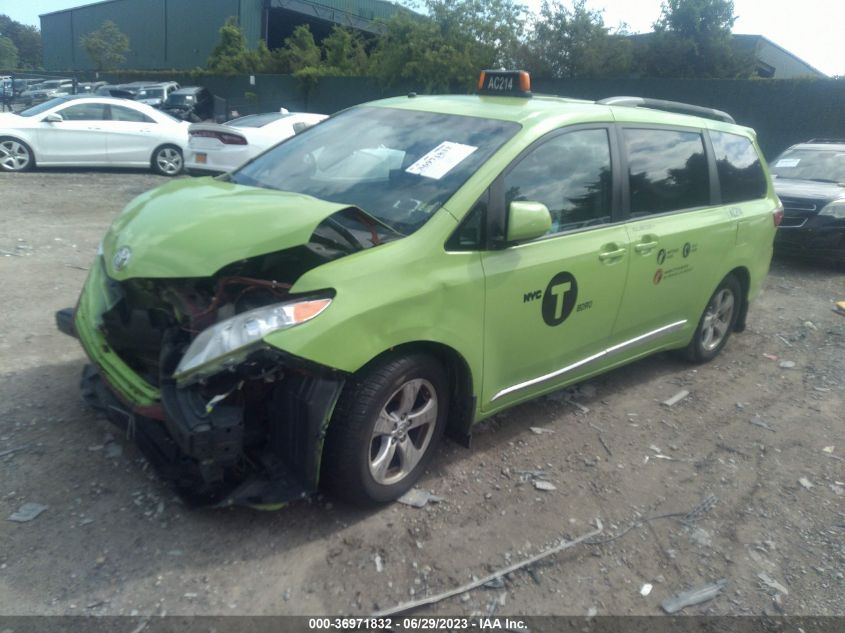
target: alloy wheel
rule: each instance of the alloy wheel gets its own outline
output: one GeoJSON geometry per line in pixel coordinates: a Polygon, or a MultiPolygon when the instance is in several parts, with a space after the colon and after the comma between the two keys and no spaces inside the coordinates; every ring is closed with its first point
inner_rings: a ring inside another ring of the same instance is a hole
{"type": "Polygon", "coordinates": [[[181,153],[174,148],[166,147],[157,152],[155,160],[158,170],[163,174],[170,176],[176,175],[181,172],[183,165],[183,159],[181,153]]]}
{"type": "Polygon", "coordinates": [[[0,163],[5,171],[23,171],[30,165],[31,159],[31,155],[29,150],[24,144],[12,139],[8,139],[0,142],[0,163]]]}
{"type": "Polygon", "coordinates": [[[436,392],[432,384],[425,379],[413,379],[406,382],[394,392],[383,407],[375,424],[369,445],[369,465],[370,473],[376,482],[383,485],[395,484],[410,474],[421,460],[433,436],[438,416],[438,404],[436,392]]]}
{"type": "Polygon", "coordinates": [[[709,352],[715,349],[721,344],[728,332],[731,325],[735,303],[733,294],[729,288],[724,288],[714,295],[708,306],[703,319],[701,333],[701,343],[704,350],[709,352]]]}

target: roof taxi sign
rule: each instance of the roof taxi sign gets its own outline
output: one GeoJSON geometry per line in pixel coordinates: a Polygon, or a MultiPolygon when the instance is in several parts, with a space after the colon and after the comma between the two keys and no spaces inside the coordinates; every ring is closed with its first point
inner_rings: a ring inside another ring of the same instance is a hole
{"type": "Polygon", "coordinates": [[[530,76],[526,71],[483,70],[480,75],[478,85],[478,94],[489,95],[527,97],[531,97],[530,76]]]}

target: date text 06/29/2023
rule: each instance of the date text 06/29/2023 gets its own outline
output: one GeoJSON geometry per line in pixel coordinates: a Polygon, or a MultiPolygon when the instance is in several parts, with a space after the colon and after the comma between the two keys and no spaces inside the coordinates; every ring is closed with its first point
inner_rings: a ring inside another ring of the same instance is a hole
{"type": "Polygon", "coordinates": [[[350,630],[387,631],[396,630],[419,631],[435,631],[476,630],[482,631],[497,630],[528,630],[524,620],[501,617],[479,617],[475,618],[459,617],[406,617],[401,619],[388,617],[355,617],[327,618],[308,618],[308,630],[350,630]]]}

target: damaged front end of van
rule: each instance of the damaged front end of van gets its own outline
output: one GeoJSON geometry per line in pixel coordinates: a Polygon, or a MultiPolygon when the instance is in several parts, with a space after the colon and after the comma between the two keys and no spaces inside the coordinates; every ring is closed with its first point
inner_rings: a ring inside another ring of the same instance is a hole
{"type": "Polygon", "coordinates": [[[280,506],[314,492],[318,484],[322,446],[329,420],[347,376],[345,371],[295,356],[268,342],[267,337],[294,328],[306,328],[332,310],[336,290],[329,287],[303,293],[293,291],[297,279],[309,270],[337,259],[402,237],[360,209],[300,195],[240,186],[215,179],[176,182],[139,197],[118,217],[104,239],[76,307],[57,313],[58,328],[78,338],[91,362],[84,368],[81,385],[84,399],[133,437],[147,459],[188,501],[200,505],[240,504],[267,508],[280,506]]]}

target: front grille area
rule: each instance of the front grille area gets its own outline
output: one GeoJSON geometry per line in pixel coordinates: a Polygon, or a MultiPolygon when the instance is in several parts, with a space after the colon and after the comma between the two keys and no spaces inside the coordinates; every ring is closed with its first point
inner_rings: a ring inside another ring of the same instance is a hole
{"type": "Polygon", "coordinates": [[[782,220],[780,226],[782,228],[800,228],[807,222],[807,218],[803,217],[799,217],[787,216],[785,215],[782,220]]]}
{"type": "Polygon", "coordinates": [[[151,385],[159,386],[159,366],[163,335],[171,317],[161,310],[150,309],[148,302],[143,299],[131,282],[123,283],[111,281],[121,298],[112,309],[102,315],[103,324],[102,329],[106,341],[113,351],[130,367],[151,385]]]}
{"type": "Polygon", "coordinates": [[[817,204],[811,201],[800,199],[784,197],[779,197],[784,207],[784,211],[786,215],[798,216],[805,217],[814,214],[818,209],[817,204]]]}

